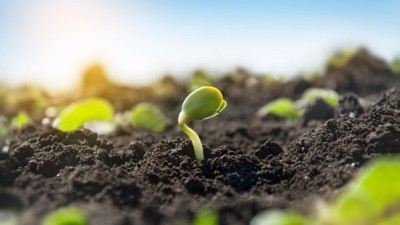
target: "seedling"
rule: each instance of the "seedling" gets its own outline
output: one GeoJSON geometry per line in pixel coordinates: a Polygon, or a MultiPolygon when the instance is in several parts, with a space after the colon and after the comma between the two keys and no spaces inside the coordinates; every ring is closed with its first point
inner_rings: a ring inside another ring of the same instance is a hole
{"type": "Polygon", "coordinates": [[[191,92],[201,87],[206,86],[210,86],[211,84],[211,79],[207,73],[205,71],[201,70],[198,70],[193,73],[193,74],[189,79],[187,82],[186,89],[187,87],[188,92],[191,92]]]}
{"type": "Polygon", "coordinates": [[[223,98],[222,94],[217,88],[210,86],[205,86],[200,88],[199,88],[187,96],[182,105],[182,108],[178,118],[178,123],[185,134],[187,134],[192,142],[196,158],[200,161],[204,159],[203,148],[200,139],[195,131],[188,127],[186,124],[187,121],[202,120],[210,118],[215,116],[219,113],[226,107],[227,103],[223,98]]]}
{"type": "Polygon", "coordinates": [[[284,119],[297,119],[301,118],[301,116],[297,109],[295,104],[291,99],[287,98],[279,98],[275,100],[270,102],[258,110],[257,115],[261,117],[263,117],[269,114],[277,116],[284,119]]]}
{"type": "Polygon", "coordinates": [[[89,225],[89,217],[86,212],[81,209],[74,207],[64,207],[52,212],[45,217],[42,223],[42,225],[89,225]]]}
{"type": "Polygon", "coordinates": [[[219,223],[219,219],[218,212],[214,210],[208,208],[205,208],[201,209],[197,212],[195,217],[192,223],[192,225],[218,225],[219,223]]]}
{"type": "Polygon", "coordinates": [[[132,108],[131,113],[131,119],[130,121],[133,126],[146,129],[155,132],[161,132],[165,129],[168,122],[167,118],[164,115],[158,107],[150,103],[144,103],[144,102],[138,104],[132,108]]]}
{"type": "Polygon", "coordinates": [[[31,120],[28,114],[24,112],[20,112],[16,115],[18,116],[13,117],[11,121],[11,125],[17,128],[20,128],[25,125],[31,120]]]}
{"type": "Polygon", "coordinates": [[[292,211],[268,210],[270,211],[266,211],[262,212],[256,216],[251,220],[250,225],[306,225],[311,223],[299,213],[294,211],[292,211]]]}
{"type": "Polygon", "coordinates": [[[327,63],[328,67],[337,68],[341,68],[343,67],[361,51],[361,49],[357,48],[353,49],[350,49],[338,52],[329,57],[326,63],[327,63]]]}
{"type": "Polygon", "coordinates": [[[77,129],[82,126],[87,122],[94,121],[111,121],[113,117],[114,110],[111,104],[107,101],[103,99],[99,98],[88,98],[72,103],[62,110],[59,115],[53,123],[53,127],[64,132],[69,132],[77,129]]]}
{"type": "Polygon", "coordinates": [[[400,57],[398,57],[394,59],[389,65],[390,70],[394,73],[399,74],[400,74],[400,57]]]}
{"type": "Polygon", "coordinates": [[[324,102],[332,107],[334,107],[338,104],[340,96],[335,91],[330,89],[314,88],[309,88],[303,93],[303,97],[302,98],[303,100],[306,104],[310,104],[314,103],[317,99],[320,99],[324,101],[324,102]]]}

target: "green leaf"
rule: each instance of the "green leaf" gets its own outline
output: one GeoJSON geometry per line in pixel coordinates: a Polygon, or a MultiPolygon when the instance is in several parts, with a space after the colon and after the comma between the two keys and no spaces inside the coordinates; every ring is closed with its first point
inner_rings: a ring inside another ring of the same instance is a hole
{"type": "Polygon", "coordinates": [[[270,114],[286,119],[298,119],[301,117],[300,114],[297,109],[295,104],[291,99],[285,98],[279,98],[275,100],[270,102],[261,108],[257,113],[258,116],[266,116],[264,115],[270,114]]]}
{"type": "Polygon", "coordinates": [[[400,57],[399,57],[395,59],[389,64],[389,66],[390,70],[394,73],[400,74],[400,57]]]}
{"type": "Polygon", "coordinates": [[[193,221],[192,225],[218,225],[219,223],[219,219],[218,214],[215,210],[204,208],[205,209],[201,209],[196,215],[193,221]]]}
{"type": "Polygon", "coordinates": [[[46,216],[42,223],[42,225],[89,225],[89,218],[86,212],[81,209],[74,207],[65,207],[57,210],[51,213],[46,216]]]}
{"type": "Polygon", "coordinates": [[[30,119],[29,115],[27,113],[23,112],[19,112],[17,116],[13,117],[11,121],[11,125],[15,127],[20,128],[28,123],[29,123],[30,119]]]}
{"type": "Polygon", "coordinates": [[[256,216],[251,220],[250,225],[309,225],[310,221],[306,220],[300,213],[293,211],[267,210],[269,211],[262,212],[256,216]]]}
{"type": "Polygon", "coordinates": [[[311,104],[315,102],[317,99],[321,99],[322,100],[327,104],[333,107],[335,107],[339,102],[339,100],[340,96],[335,91],[330,89],[314,88],[309,88],[303,93],[303,97],[302,98],[307,104],[311,104]]]}
{"type": "Polygon", "coordinates": [[[367,167],[365,171],[352,182],[348,187],[337,199],[334,203],[333,209],[336,216],[336,221],[340,224],[375,224],[381,221],[390,221],[393,216],[398,217],[400,210],[400,157],[396,157],[391,159],[381,159],[374,162],[367,167]]]}
{"type": "Polygon", "coordinates": [[[75,130],[82,126],[87,122],[92,121],[109,121],[113,119],[114,110],[111,104],[106,100],[99,98],[89,98],[77,101],[69,105],[61,111],[58,117],[54,122],[53,126],[58,129],[64,132],[67,132],[75,130]]]}
{"type": "Polygon", "coordinates": [[[136,127],[142,128],[155,132],[160,132],[164,131],[168,122],[167,118],[164,115],[159,109],[158,107],[150,103],[140,103],[133,107],[131,111],[131,124],[136,127]]]}
{"type": "Polygon", "coordinates": [[[201,120],[206,119],[212,117],[216,115],[220,112],[226,107],[226,103],[223,99],[222,93],[216,88],[211,86],[205,86],[200,88],[199,88],[187,96],[182,105],[182,109],[181,113],[185,114],[185,119],[189,121],[194,120],[201,120]]]}
{"type": "Polygon", "coordinates": [[[360,52],[360,49],[358,48],[354,48],[356,49],[350,49],[338,52],[329,57],[326,63],[330,67],[337,68],[341,68],[343,67],[360,52]]]}

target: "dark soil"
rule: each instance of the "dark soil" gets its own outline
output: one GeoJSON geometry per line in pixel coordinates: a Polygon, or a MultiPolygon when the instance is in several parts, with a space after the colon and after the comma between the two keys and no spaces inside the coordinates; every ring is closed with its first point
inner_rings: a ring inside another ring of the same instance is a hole
{"type": "MultiPolygon", "coordinates": [[[[221,224],[247,224],[254,215],[265,209],[291,207],[305,212],[309,211],[315,198],[330,199],[347,183],[368,160],[381,156],[400,153],[400,75],[392,74],[384,62],[364,50],[343,68],[337,69],[329,68],[324,76],[313,81],[298,78],[284,84],[277,83],[267,86],[257,83],[250,85],[238,82],[226,77],[215,84],[223,93],[229,106],[216,118],[190,124],[198,133],[203,142],[206,160],[199,162],[195,160],[191,143],[173,122],[164,133],[158,134],[132,128],[120,128],[112,136],[100,136],[84,128],[68,134],[38,124],[31,124],[9,134],[0,154],[0,208],[17,210],[25,213],[28,218],[26,224],[38,224],[43,215],[61,206],[74,205],[87,209],[91,217],[91,224],[189,224],[197,211],[204,207],[210,207],[218,211],[221,224]],[[331,109],[320,102],[306,109],[306,119],[301,121],[283,121],[276,118],[257,118],[255,112],[268,101],[278,97],[290,97],[297,99],[305,89],[312,86],[333,88],[343,96],[337,109],[331,109]]],[[[172,122],[176,121],[184,95],[178,95],[159,100],[172,122]]]]}

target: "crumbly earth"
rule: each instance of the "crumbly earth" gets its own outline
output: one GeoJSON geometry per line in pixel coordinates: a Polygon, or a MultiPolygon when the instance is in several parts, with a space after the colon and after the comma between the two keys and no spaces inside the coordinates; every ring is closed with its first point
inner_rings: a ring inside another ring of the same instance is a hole
{"type": "Polygon", "coordinates": [[[365,51],[342,68],[329,68],[324,76],[311,81],[298,78],[283,84],[264,85],[259,83],[238,82],[226,77],[215,84],[223,93],[229,105],[218,117],[190,124],[198,133],[203,142],[205,153],[205,160],[199,163],[194,157],[191,143],[175,124],[181,102],[185,96],[175,96],[160,103],[172,122],[166,131],[159,134],[128,127],[120,128],[110,136],[100,136],[86,129],[82,129],[67,134],[39,124],[30,124],[19,130],[13,130],[3,144],[0,156],[0,209],[11,209],[23,213],[25,224],[37,224],[45,214],[61,206],[72,205],[78,206],[90,212],[91,224],[119,225],[138,224],[189,224],[198,210],[205,207],[215,209],[219,214],[221,224],[248,224],[251,218],[262,210],[276,208],[294,208],[304,212],[309,212],[316,197],[329,201],[357,172],[368,161],[379,156],[400,153],[400,75],[391,73],[383,61],[365,51]],[[270,117],[262,118],[255,116],[257,110],[268,101],[278,97],[291,97],[297,100],[303,91],[311,86],[333,88],[341,94],[342,98],[336,109],[329,109],[320,102],[308,107],[306,119],[299,121],[285,121],[270,117]]]}

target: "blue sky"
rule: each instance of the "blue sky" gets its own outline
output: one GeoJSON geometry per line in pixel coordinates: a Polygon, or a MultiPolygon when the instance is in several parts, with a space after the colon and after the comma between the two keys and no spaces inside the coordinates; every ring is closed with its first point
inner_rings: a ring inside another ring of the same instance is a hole
{"type": "Polygon", "coordinates": [[[83,68],[93,62],[102,62],[115,80],[134,84],[150,82],[168,72],[181,78],[196,68],[203,67],[212,73],[219,74],[241,65],[255,72],[293,75],[301,71],[312,70],[321,66],[328,54],[338,48],[362,45],[369,47],[372,51],[385,58],[390,59],[400,54],[400,1],[329,0],[325,1],[256,1],[220,0],[192,1],[176,0],[142,1],[116,0],[112,1],[100,0],[0,0],[0,80],[12,84],[18,84],[25,82],[44,84],[51,89],[64,89],[72,86],[76,83],[83,68]]]}

